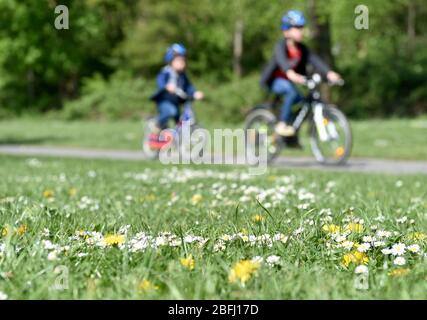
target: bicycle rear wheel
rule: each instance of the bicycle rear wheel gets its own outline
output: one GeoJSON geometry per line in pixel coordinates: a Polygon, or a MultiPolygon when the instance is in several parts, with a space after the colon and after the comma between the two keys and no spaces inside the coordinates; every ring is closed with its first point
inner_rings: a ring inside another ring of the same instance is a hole
{"type": "Polygon", "coordinates": [[[276,135],[275,130],[275,126],[277,122],[276,116],[273,113],[266,109],[256,109],[249,114],[245,122],[246,123],[245,127],[246,143],[249,148],[253,148],[256,155],[259,155],[262,148],[267,148],[267,161],[270,162],[274,160],[279,154],[283,147],[283,141],[282,137],[276,135]]]}
{"type": "Polygon", "coordinates": [[[155,139],[154,135],[156,135],[152,132],[151,128],[157,120],[154,118],[150,118],[146,120],[145,124],[143,141],[142,146],[143,152],[145,156],[149,159],[158,159],[160,148],[155,147],[153,143],[151,142],[155,139]]]}
{"type": "Polygon", "coordinates": [[[323,107],[322,114],[322,118],[317,120],[318,121],[312,120],[310,131],[310,141],[312,151],[317,161],[326,165],[338,165],[345,164],[350,156],[352,148],[352,133],[350,125],[345,115],[340,110],[333,106],[327,105],[323,107]]]}

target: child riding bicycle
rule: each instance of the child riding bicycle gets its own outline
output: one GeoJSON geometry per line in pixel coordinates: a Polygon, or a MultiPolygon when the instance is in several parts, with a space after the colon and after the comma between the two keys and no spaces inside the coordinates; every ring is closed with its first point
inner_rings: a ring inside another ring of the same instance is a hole
{"type": "Polygon", "coordinates": [[[180,107],[188,98],[192,98],[196,100],[201,100],[204,96],[203,92],[196,90],[190,81],[186,73],[186,61],[187,49],[181,44],[176,43],[167,48],[164,58],[164,60],[167,65],[163,67],[157,77],[157,90],[151,99],[156,102],[159,115],[156,127],[151,129],[155,132],[159,132],[163,129],[167,128],[168,121],[173,118],[177,122],[180,116],[180,107]]]}
{"type": "Polygon", "coordinates": [[[304,26],[306,22],[303,13],[297,10],[291,10],[282,17],[281,26],[284,37],[275,45],[273,56],[270,62],[263,72],[261,79],[261,85],[275,94],[283,97],[283,103],[279,120],[275,128],[276,133],[285,137],[291,137],[296,134],[295,129],[291,124],[292,118],[292,106],[299,103],[303,98],[294,84],[305,84],[306,64],[312,64],[315,69],[322,75],[332,82],[338,82],[342,77],[337,73],[331,70],[318,56],[313,53],[302,43],[304,26]]]}

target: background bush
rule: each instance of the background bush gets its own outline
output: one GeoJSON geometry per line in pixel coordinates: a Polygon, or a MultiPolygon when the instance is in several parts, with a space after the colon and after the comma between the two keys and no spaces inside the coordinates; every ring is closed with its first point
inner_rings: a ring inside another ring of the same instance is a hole
{"type": "Polygon", "coordinates": [[[86,118],[96,118],[113,119],[134,117],[139,115],[145,110],[144,106],[149,104],[148,98],[150,93],[147,82],[142,79],[134,79],[127,73],[123,72],[119,72],[112,75],[108,80],[97,74],[91,78],[83,79],[81,98],[66,103],[62,114],[66,119],[72,120],[86,118]]]}

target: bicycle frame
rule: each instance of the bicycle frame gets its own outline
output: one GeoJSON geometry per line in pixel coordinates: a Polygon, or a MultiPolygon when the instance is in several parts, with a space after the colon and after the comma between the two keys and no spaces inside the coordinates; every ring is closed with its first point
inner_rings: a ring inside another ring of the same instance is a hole
{"type": "MultiPolygon", "coordinates": [[[[184,120],[186,122],[190,122],[190,126],[196,123],[195,115],[192,108],[192,103],[191,101],[187,101],[184,105],[182,113],[179,118],[178,122],[176,123],[175,127],[168,130],[170,135],[172,135],[172,139],[178,139],[181,134],[184,120]]],[[[151,146],[157,149],[159,149],[165,145],[167,142],[168,144],[167,137],[165,141],[159,141],[160,135],[156,134],[155,136],[152,136],[150,143],[151,146]]]]}
{"type": "Polygon", "coordinates": [[[294,124],[292,124],[296,131],[299,131],[303,123],[307,118],[310,113],[314,111],[312,110],[319,104],[323,105],[324,104],[322,100],[320,98],[320,93],[317,89],[317,87],[312,88],[314,89],[310,89],[310,91],[306,98],[304,98],[304,102],[302,107],[301,108],[298,112],[293,123],[294,124]]]}
{"type": "MultiPolygon", "coordinates": [[[[246,119],[246,128],[252,128],[254,123],[262,123],[268,127],[272,136],[273,148],[270,155],[270,160],[277,156],[283,146],[295,146],[300,147],[297,135],[304,122],[308,119],[309,123],[309,134],[313,152],[319,162],[326,162],[324,156],[318,149],[318,144],[326,142],[336,144],[341,135],[337,130],[335,122],[338,119],[340,127],[344,130],[345,136],[345,148],[341,145],[336,146],[336,155],[340,157],[338,161],[345,161],[348,157],[351,146],[351,132],[346,117],[334,106],[328,104],[321,99],[319,86],[322,82],[322,78],[319,74],[315,74],[310,78],[306,78],[303,84],[308,88],[308,92],[303,99],[301,105],[293,115],[292,125],[297,134],[290,137],[284,137],[278,134],[274,127],[277,123],[278,119],[277,114],[281,105],[281,95],[270,96],[264,103],[259,104],[251,110],[246,119]],[[335,120],[330,121],[330,117],[335,120]],[[275,99],[271,100],[272,96],[275,99]]],[[[340,79],[333,82],[328,82],[329,85],[344,85],[344,81],[340,79]]],[[[256,145],[256,140],[253,141],[256,145]]]]}
{"type": "Polygon", "coordinates": [[[177,139],[179,140],[181,139],[180,135],[182,134],[183,122],[189,122],[190,126],[196,123],[196,120],[194,112],[192,107],[192,103],[191,101],[187,101],[184,105],[182,113],[175,127],[171,130],[173,134],[173,139],[177,139]]]}
{"type": "Polygon", "coordinates": [[[193,110],[191,101],[188,101],[184,104],[183,111],[176,126],[176,128],[181,128],[184,121],[188,121],[191,123],[189,124],[194,124],[196,121],[195,115],[193,110]]]}

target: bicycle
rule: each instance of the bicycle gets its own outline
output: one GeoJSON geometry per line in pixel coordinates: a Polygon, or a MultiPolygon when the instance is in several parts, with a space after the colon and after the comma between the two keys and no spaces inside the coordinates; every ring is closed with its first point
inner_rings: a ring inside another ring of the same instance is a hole
{"type": "MultiPolygon", "coordinates": [[[[277,123],[277,117],[275,112],[280,104],[280,98],[276,96],[273,102],[268,102],[255,106],[249,113],[245,121],[245,129],[248,146],[255,148],[255,152],[258,152],[260,146],[267,147],[267,161],[272,162],[285,147],[298,141],[298,134],[304,121],[310,121],[309,130],[311,150],[318,162],[327,165],[337,165],[346,163],[351,153],[352,145],[352,133],[350,125],[345,115],[334,105],[327,104],[321,100],[319,86],[322,82],[322,77],[318,74],[313,74],[311,78],[307,78],[304,85],[308,88],[308,93],[304,99],[302,107],[297,111],[292,125],[295,128],[296,134],[294,138],[285,138],[275,133],[275,126],[277,123]]],[[[334,83],[327,83],[331,86],[336,85],[340,86],[344,85],[344,80],[334,83]]]]}
{"type": "Polygon", "coordinates": [[[176,93],[184,102],[185,100],[181,115],[174,128],[169,128],[161,131],[160,133],[154,132],[154,130],[157,126],[157,117],[155,116],[150,117],[145,120],[145,125],[143,143],[143,151],[146,157],[150,159],[158,159],[161,150],[170,149],[172,153],[176,153],[181,156],[185,156],[190,154],[192,145],[201,141],[194,139],[191,134],[196,130],[201,128],[197,123],[195,114],[192,106],[193,98],[188,96],[184,91],[177,89],[176,93]],[[190,137],[190,141],[184,141],[183,136],[183,123],[189,125],[190,137]]]}

